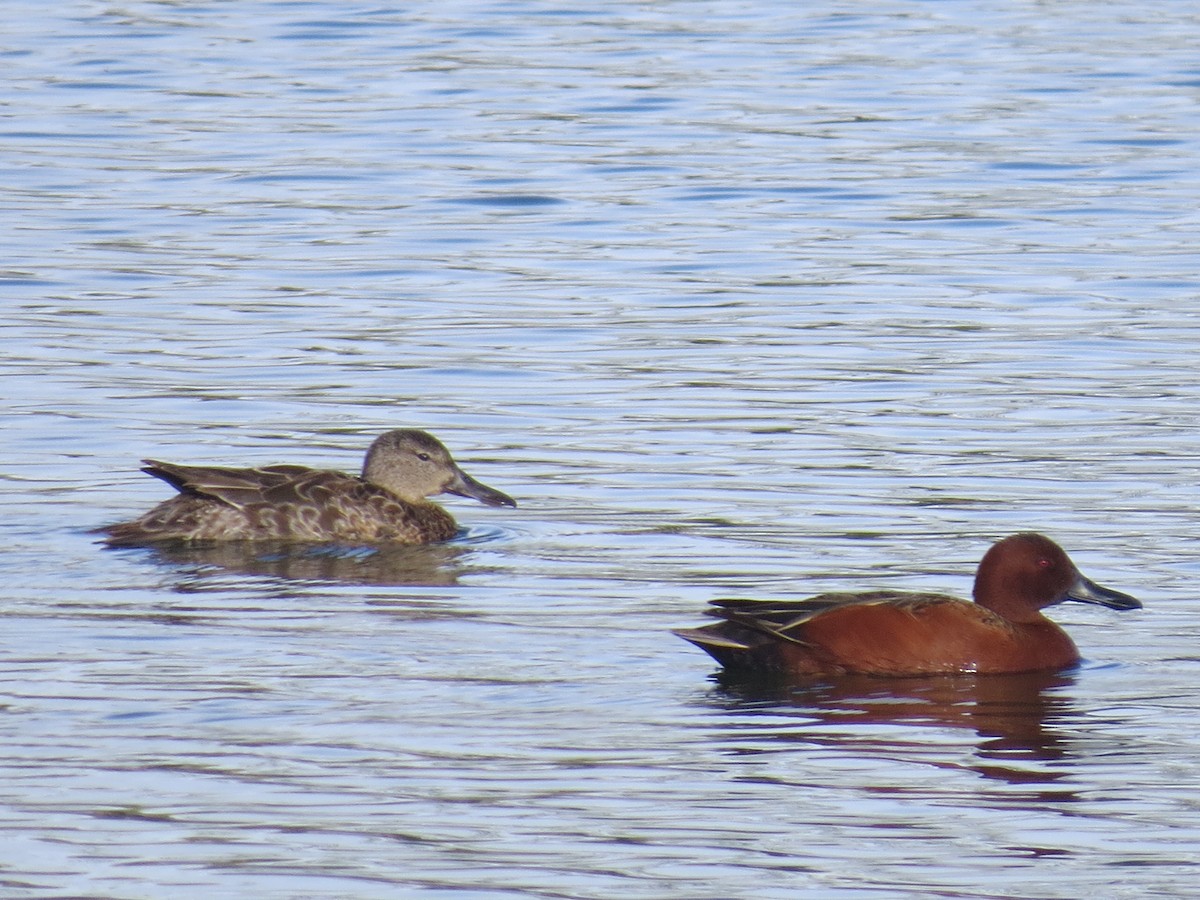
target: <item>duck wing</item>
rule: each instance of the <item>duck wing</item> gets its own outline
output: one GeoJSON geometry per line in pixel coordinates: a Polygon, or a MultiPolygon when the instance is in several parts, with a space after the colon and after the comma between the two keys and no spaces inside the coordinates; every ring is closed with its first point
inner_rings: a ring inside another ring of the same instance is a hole
{"type": "Polygon", "coordinates": [[[243,468],[183,465],[148,459],[143,461],[143,471],[168,483],[181,493],[213,500],[238,509],[256,504],[281,502],[277,498],[294,498],[304,485],[325,481],[333,477],[355,482],[359,480],[334,472],[328,472],[298,465],[275,465],[253,468],[243,468]]]}
{"type": "Polygon", "coordinates": [[[803,630],[805,625],[816,617],[835,610],[853,607],[884,605],[915,614],[924,607],[947,602],[962,602],[948,595],[882,590],[869,592],[831,592],[795,601],[739,599],[732,598],[713,600],[704,614],[723,620],[709,625],[677,632],[681,637],[701,645],[748,648],[760,643],[765,638],[805,645],[803,630]]]}

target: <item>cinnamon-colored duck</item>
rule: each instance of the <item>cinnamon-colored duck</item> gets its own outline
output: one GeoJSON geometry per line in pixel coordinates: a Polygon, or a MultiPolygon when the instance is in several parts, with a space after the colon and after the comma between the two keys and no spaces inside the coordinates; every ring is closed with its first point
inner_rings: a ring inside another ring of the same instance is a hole
{"type": "Polygon", "coordinates": [[[169,483],[180,492],[135,520],[102,528],[110,545],[123,546],[169,541],[213,541],[378,542],[398,544],[421,544],[450,539],[458,530],[452,515],[426,498],[443,492],[470,497],[490,506],[517,506],[512,498],[480,483],[462,471],[439,441],[424,431],[402,428],[381,435],[367,451],[361,477],[296,465],[274,465],[257,468],[188,466],[145,459],[143,471],[169,483]]]}
{"type": "Polygon", "coordinates": [[[1068,599],[1122,610],[1142,607],[1136,598],[1101,586],[1084,577],[1058,545],[1041,534],[1023,533],[1004,538],[989,549],[977,569],[973,603],[947,595],[888,591],[825,594],[799,601],[717,600],[707,612],[723,621],[675,633],[705,650],[726,668],[799,676],[855,674],[881,676],[910,676],[963,673],[998,674],[1061,669],[1076,665],[1081,658],[1071,638],[1040,611],[1068,599]]]}

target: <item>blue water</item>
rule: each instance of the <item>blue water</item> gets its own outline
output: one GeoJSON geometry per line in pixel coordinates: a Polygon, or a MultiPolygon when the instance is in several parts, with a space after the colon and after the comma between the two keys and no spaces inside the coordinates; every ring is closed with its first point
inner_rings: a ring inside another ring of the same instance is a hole
{"type": "Polygon", "coordinates": [[[5,896],[771,898],[1183,896],[1194,891],[1200,853],[1195,724],[1196,437],[1200,195],[1200,23],[1190,3],[634,3],[568,8],[540,2],[367,5],[314,2],[30,4],[17,0],[0,31],[0,186],[7,224],[0,267],[3,464],[0,665],[0,880],[5,896]],[[1087,658],[1078,671],[1041,679],[817,685],[791,690],[719,681],[709,658],[670,635],[720,595],[787,597],[862,586],[967,592],[975,563],[994,538],[1028,528],[1052,534],[1090,577],[1144,600],[1140,614],[1068,606],[1053,611],[1087,658]],[[149,508],[167,488],[138,472],[139,459],[357,467],[373,435],[400,425],[433,430],[475,477],[519,499],[516,511],[447,499],[465,534],[449,545],[383,554],[241,555],[101,550],[87,530],[149,508]]]}

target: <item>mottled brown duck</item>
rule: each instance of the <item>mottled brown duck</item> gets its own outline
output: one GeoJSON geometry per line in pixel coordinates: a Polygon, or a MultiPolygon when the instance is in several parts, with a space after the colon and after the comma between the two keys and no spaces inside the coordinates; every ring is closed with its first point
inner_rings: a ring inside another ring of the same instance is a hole
{"type": "Polygon", "coordinates": [[[237,468],[182,465],[145,459],[143,471],[167,482],[179,492],[135,520],[102,528],[110,545],[123,546],[169,541],[243,541],[348,542],[422,544],[446,540],[456,535],[457,526],[451,514],[426,498],[446,492],[471,498],[490,506],[516,507],[514,499],[471,478],[455,463],[447,449],[430,434],[413,428],[389,431],[376,439],[367,452],[361,476],[294,465],[237,468]]]}

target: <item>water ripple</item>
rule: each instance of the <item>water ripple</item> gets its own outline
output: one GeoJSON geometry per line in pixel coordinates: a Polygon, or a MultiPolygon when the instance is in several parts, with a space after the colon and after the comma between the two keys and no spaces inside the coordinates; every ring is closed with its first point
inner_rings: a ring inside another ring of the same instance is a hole
{"type": "Polygon", "coordinates": [[[761,897],[1189,895],[1196,880],[1194,685],[1195,361],[1196,75],[1191,6],[1114,4],[858,6],[726,2],[571,9],[537,5],[155,4],[7,9],[2,164],[9,217],[0,288],[5,299],[4,650],[0,657],[0,834],[6,886],[27,896],[379,896],[445,891],[480,897],[761,897]],[[1054,534],[1089,574],[1142,597],[1147,610],[1119,621],[1101,609],[1054,609],[1089,662],[1038,683],[739,685],[671,634],[717,595],[792,597],[859,586],[969,592],[973,565],[994,537],[1030,527],[1054,534]],[[142,456],[357,467],[370,436],[399,425],[429,428],[521,506],[500,511],[448,498],[463,530],[453,542],[426,548],[169,547],[106,551],[88,531],[161,501],[163,487],[136,472],[142,456]]]}

